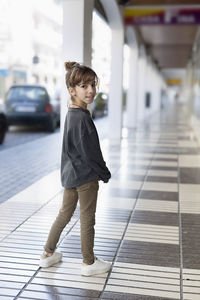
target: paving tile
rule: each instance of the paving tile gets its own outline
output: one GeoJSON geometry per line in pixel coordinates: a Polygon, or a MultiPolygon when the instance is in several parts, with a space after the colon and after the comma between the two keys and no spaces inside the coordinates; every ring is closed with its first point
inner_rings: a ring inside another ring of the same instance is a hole
{"type": "Polygon", "coordinates": [[[116,188],[125,190],[128,189],[138,190],[139,189],[142,187],[142,182],[140,181],[125,180],[123,179],[120,180],[112,179],[110,183],[109,184],[109,188],[116,188]]]}
{"type": "Polygon", "coordinates": [[[0,287],[0,297],[4,297],[2,296],[6,297],[4,298],[5,300],[7,296],[11,297],[10,296],[14,297],[21,291],[16,289],[10,288],[0,287]]]}
{"type": "Polygon", "coordinates": [[[0,287],[8,289],[20,290],[24,287],[24,283],[12,281],[9,281],[9,279],[7,280],[0,280],[0,287]]]}
{"type": "Polygon", "coordinates": [[[155,191],[160,191],[164,192],[165,191],[174,192],[178,192],[178,184],[176,183],[157,182],[144,182],[143,187],[142,185],[142,190],[155,191]]]}
{"type": "Polygon", "coordinates": [[[198,257],[199,253],[200,243],[199,232],[200,228],[199,219],[199,215],[193,214],[183,214],[181,215],[182,225],[182,235],[183,255],[183,264],[184,268],[187,268],[200,269],[200,262],[198,257]]]}
{"type": "Polygon", "coordinates": [[[161,176],[163,177],[155,176],[147,176],[146,181],[149,182],[159,182],[163,183],[161,182],[170,183],[177,183],[177,178],[175,177],[167,177],[161,176]]]}
{"type": "Polygon", "coordinates": [[[65,295],[60,294],[56,294],[41,292],[28,291],[24,291],[21,295],[21,297],[17,299],[24,299],[25,296],[27,300],[28,299],[33,299],[52,300],[50,299],[54,300],[56,299],[63,300],[93,300],[96,298],[86,297],[80,296],[80,297],[76,295],[71,295],[63,294],[65,295]]]}
{"type": "Polygon", "coordinates": [[[6,299],[5,299],[5,295],[0,295],[0,300],[8,300],[10,299],[13,300],[13,296],[6,296],[6,299]]]}
{"type": "Polygon", "coordinates": [[[180,193],[191,192],[193,193],[194,192],[198,193],[199,195],[200,191],[200,184],[179,184],[179,189],[180,193]]]}
{"type": "MultiPolygon", "coordinates": [[[[179,223],[178,218],[178,214],[176,213],[170,213],[165,211],[157,212],[154,210],[155,211],[136,210],[132,216],[130,220],[131,223],[139,223],[157,225],[165,225],[178,226],[179,223]]],[[[159,201],[159,203],[162,202],[167,203],[163,201],[159,201]]],[[[169,201],[173,203],[175,202],[169,201]]]]}
{"type": "Polygon", "coordinates": [[[175,226],[152,225],[149,224],[135,223],[130,223],[127,228],[124,238],[125,240],[136,241],[150,242],[172,244],[179,244],[179,228],[175,226]]]}
{"type": "Polygon", "coordinates": [[[94,290],[101,291],[103,288],[104,284],[85,282],[76,282],[68,280],[56,279],[58,280],[46,278],[37,277],[32,280],[32,283],[47,285],[58,286],[63,287],[76,288],[80,288],[90,290],[94,290]]]}
{"type": "Polygon", "coordinates": [[[167,171],[177,171],[177,167],[170,166],[166,166],[160,165],[162,166],[155,165],[151,165],[150,169],[152,170],[167,171]]]}
{"type": "Polygon", "coordinates": [[[193,168],[198,167],[196,168],[200,167],[200,155],[179,155],[179,167],[186,167],[193,168]]]}
{"type": "MultiPolygon", "coordinates": [[[[17,275],[30,276],[30,277],[34,275],[35,271],[25,270],[20,269],[6,268],[0,267],[0,274],[17,275]]],[[[0,265],[1,267],[1,263],[0,265]]]]}
{"type": "Polygon", "coordinates": [[[100,293],[99,291],[83,289],[78,289],[80,288],[75,289],[70,287],[60,287],[55,285],[53,286],[49,285],[33,284],[32,283],[28,285],[25,290],[31,291],[42,292],[50,293],[53,295],[61,295],[80,296],[85,297],[87,300],[87,296],[89,298],[99,298],[97,297],[101,294],[100,293]]]}
{"type": "Polygon", "coordinates": [[[31,278],[27,276],[17,275],[12,275],[4,274],[0,274],[0,280],[2,281],[6,280],[4,281],[10,281],[25,283],[31,278]]]}
{"type": "Polygon", "coordinates": [[[119,250],[117,257],[117,261],[120,262],[151,265],[157,266],[174,267],[179,267],[179,246],[174,244],[156,243],[147,242],[139,241],[134,241],[124,240],[119,250]]]}
{"type": "Polygon", "coordinates": [[[139,194],[139,190],[122,189],[112,188],[110,188],[108,192],[108,196],[117,197],[122,197],[133,198],[137,198],[138,194],[139,194]]]}
{"type": "Polygon", "coordinates": [[[200,184],[200,168],[196,167],[193,168],[189,167],[187,168],[180,168],[180,183],[185,184],[200,184]]]}
{"type": "Polygon", "coordinates": [[[104,209],[109,207],[115,209],[120,209],[132,211],[133,208],[136,200],[137,199],[125,197],[117,197],[105,196],[107,195],[99,197],[101,200],[97,202],[97,211],[101,211],[104,209]]]}
{"type": "Polygon", "coordinates": [[[163,191],[165,192],[160,191],[144,190],[143,189],[139,195],[139,198],[146,199],[161,200],[174,201],[178,201],[178,194],[177,192],[163,191]]]}
{"type": "Polygon", "coordinates": [[[128,294],[124,292],[123,293],[117,292],[119,293],[113,292],[104,292],[103,295],[102,299],[113,300],[162,300],[166,299],[171,300],[172,298],[155,297],[153,296],[146,295],[132,294],[128,294]]]}
{"type": "Polygon", "coordinates": [[[162,201],[156,200],[142,199],[138,199],[137,203],[135,207],[135,210],[152,211],[163,212],[167,212],[178,213],[178,202],[174,201],[162,201]]]}

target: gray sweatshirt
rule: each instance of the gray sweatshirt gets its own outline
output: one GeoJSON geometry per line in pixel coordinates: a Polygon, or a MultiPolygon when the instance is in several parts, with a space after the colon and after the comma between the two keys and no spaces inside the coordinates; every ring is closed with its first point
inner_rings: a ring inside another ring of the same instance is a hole
{"type": "Polygon", "coordinates": [[[76,187],[85,183],[95,180],[101,180],[107,183],[111,176],[110,172],[106,166],[100,147],[98,135],[95,126],[88,110],[79,108],[69,108],[68,112],[66,116],[64,131],[62,151],[61,162],[61,179],[63,187],[68,188],[76,187]]]}

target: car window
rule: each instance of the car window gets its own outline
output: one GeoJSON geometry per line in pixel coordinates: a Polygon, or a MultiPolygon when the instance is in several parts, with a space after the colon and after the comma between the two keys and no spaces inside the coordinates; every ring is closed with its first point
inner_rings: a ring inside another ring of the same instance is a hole
{"type": "Polygon", "coordinates": [[[18,100],[37,100],[35,101],[41,100],[45,100],[47,95],[47,93],[45,89],[44,88],[36,87],[14,87],[10,89],[7,95],[7,99],[15,101],[18,100]]]}

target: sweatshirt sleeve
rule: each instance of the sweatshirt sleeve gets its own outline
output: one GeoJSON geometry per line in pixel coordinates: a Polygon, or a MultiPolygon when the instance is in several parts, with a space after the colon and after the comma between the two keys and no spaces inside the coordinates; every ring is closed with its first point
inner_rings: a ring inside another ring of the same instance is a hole
{"type": "Polygon", "coordinates": [[[86,161],[93,171],[99,175],[99,179],[100,179],[105,182],[105,183],[109,181],[111,174],[109,170],[106,165],[105,161],[104,161],[100,147],[98,136],[96,132],[96,130],[94,130],[90,133],[86,132],[77,145],[77,149],[80,154],[85,161],[86,161]]]}

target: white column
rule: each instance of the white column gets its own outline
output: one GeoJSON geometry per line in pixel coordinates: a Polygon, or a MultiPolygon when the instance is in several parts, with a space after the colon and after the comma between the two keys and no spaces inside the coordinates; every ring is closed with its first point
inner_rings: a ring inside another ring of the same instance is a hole
{"type": "Polygon", "coordinates": [[[139,56],[138,65],[138,90],[137,109],[137,122],[140,122],[144,120],[145,112],[145,101],[146,83],[146,54],[144,46],[140,46],[139,56]]]}
{"type": "Polygon", "coordinates": [[[108,135],[110,139],[117,140],[121,139],[122,121],[122,102],[123,80],[123,54],[124,36],[124,32],[123,17],[121,12],[116,1],[117,0],[100,0],[103,6],[106,13],[111,30],[112,39],[111,46],[111,74],[109,90],[108,114],[109,122],[108,135]]]}
{"type": "Polygon", "coordinates": [[[94,6],[94,0],[63,0],[63,63],[63,85],[61,101],[61,132],[63,131],[64,121],[67,110],[67,102],[70,97],[66,87],[64,77],[65,77],[64,62],[67,61],[74,61],[85,64],[89,66],[91,65],[91,55],[92,33],[92,14],[94,6]]]}
{"type": "Polygon", "coordinates": [[[126,110],[126,121],[125,125],[130,128],[134,128],[136,126],[137,114],[137,103],[138,87],[137,83],[138,69],[138,46],[135,33],[133,28],[131,27],[133,26],[127,26],[126,31],[126,35],[129,48],[130,47],[129,68],[129,85],[127,93],[126,110]]]}
{"type": "Polygon", "coordinates": [[[155,69],[155,78],[156,92],[156,96],[154,105],[153,110],[154,108],[154,112],[158,112],[160,111],[161,103],[161,87],[162,89],[161,84],[161,75],[157,69],[155,69]]]}

